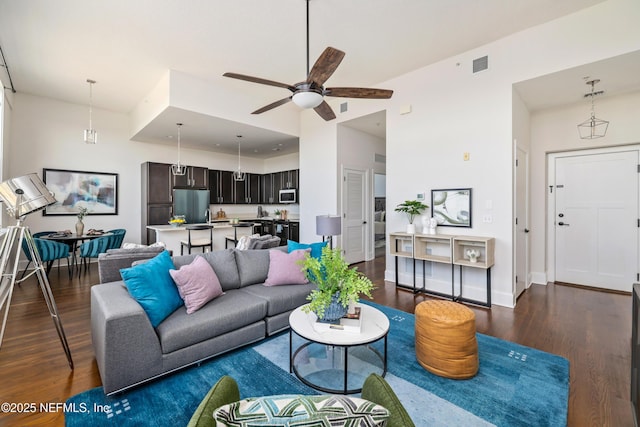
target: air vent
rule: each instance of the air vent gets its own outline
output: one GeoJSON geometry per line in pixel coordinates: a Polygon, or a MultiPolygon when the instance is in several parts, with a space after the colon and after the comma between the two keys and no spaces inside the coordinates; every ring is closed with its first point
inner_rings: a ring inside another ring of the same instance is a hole
{"type": "Polygon", "coordinates": [[[341,104],[340,105],[340,112],[342,113],[347,112],[348,108],[348,104],[349,103],[345,102],[341,104]]]}
{"type": "Polygon", "coordinates": [[[473,73],[475,73],[488,69],[488,56],[483,56],[485,57],[478,58],[474,60],[473,61],[473,73]]]}
{"type": "Polygon", "coordinates": [[[381,154],[376,153],[375,156],[375,161],[376,163],[380,163],[385,164],[386,162],[386,156],[381,154]]]}

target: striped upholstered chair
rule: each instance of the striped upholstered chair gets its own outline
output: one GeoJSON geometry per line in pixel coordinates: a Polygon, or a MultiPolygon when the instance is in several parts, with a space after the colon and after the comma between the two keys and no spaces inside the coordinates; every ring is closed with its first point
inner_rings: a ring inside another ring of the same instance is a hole
{"type": "MultiPolygon", "coordinates": [[[[53,265],[53,261],[58,260],[58,268],[60,259],[66,259],[69,272],[69,276],[71,279],[71,270],[69,267],[70,248],[67,244],[50,240],[41,239],[36,237],[51,233],[53,232],[42,232],[38,233],[34,233],[33,237],[34,244],[42,262],[47,264],[46,274],[48,275],[53,265]]],[[[33,260],[31,254],[27,245],[26,240],[22,239],[22,249],[28,261],[27,265],[22,273],[21,277],[24,277],[30,265],[33,260]]]]}

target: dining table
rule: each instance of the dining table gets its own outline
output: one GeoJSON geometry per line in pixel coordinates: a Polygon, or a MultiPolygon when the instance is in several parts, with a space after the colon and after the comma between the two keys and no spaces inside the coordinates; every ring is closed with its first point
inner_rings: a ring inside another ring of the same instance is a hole
{"type": "Polygon", "coordinates": [[[71,263],[69,266],[73,276],[73,271],[77,265],[77,254],[78,242],[82,242],[102,237],[114,235],[110,232],[94,233],[90,232],[79,235],[75,233],[65,232],[54,232],[54,233],[39,236],[40,239],[50,240],[67,244],[70,248],[71,259],[71,263]]]}

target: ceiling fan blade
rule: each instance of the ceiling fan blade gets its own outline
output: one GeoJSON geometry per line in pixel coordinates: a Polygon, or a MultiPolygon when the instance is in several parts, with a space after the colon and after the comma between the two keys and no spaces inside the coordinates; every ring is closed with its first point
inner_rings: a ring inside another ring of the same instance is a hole
{"type": "Polygon", "coordinates": [[[336,118],[336,117],[333,111],[326,101],[323,101],[320,105],[314,108],[314,109],[325,121],[329,121],[336,118]]]}
{"type": "Polygon", "coordinates": [[[252,114],[260,114],[267,111],[287,103],[292,100],[291,96],[286,98],[282,99],[272,103],[257,110],[251,113],[252,114]]]}
{"type": "Polygon", "coordinates": [[[339,97],[359,98],[380,99],[390,99],[393,93],[393,90],[370,88],[339,87],[334,88],[327,88],[324,93],[326,96],[339,97]]]}
{"type": "Polygon", "coordinates": [[[223,76],[238,79],[255,83],[273,86],[280,87],[288,89],[292,92],[296,92],[296,88],[288,84],[260,78],[236,73],[227,72],[223,74],[223,76]]]}
{"type": "Polygon", "coordinates": [[[327,47],[317,60],[308,75],[307,82],[311,83],[312,82],[321,87],[325,82],[335,71],[346,54],[342,51],[331,47],[327,47]]]}

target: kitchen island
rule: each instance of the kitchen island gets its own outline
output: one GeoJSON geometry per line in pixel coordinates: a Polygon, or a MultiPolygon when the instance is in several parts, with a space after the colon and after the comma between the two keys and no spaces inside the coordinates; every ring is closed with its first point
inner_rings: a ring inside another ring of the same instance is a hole
{"type": "MultiPolygon", "coordinates": [[[[175,227],[171,225],[149,225],[146,229],[154,230],[156,234],[156,242],[163,242],[168,250],[172,250],[174,255],[179,255],[181,247],[180,241],[187,239],[187,234],[186,225],[175,227]]],[[[236,229],[228,222],[212,222],[209,224],[213,226],[213,246],[214,250],[225,249],[225,238],[228,236],[234,237],[234,231],[237,231],[237,237],[253,234],[254,227],[239,227],[236,229]]],[[[198,233],[204,233],[208,238],[208,229],[202,232],[198,230],[198,233]]],[[[192,236],[196,235],[193,231],[192,236]]],[[[190,224],[194,226],[199,224],[190,224]]],[[[199,251],[199,248],[194,251],[199,251]]]]}

